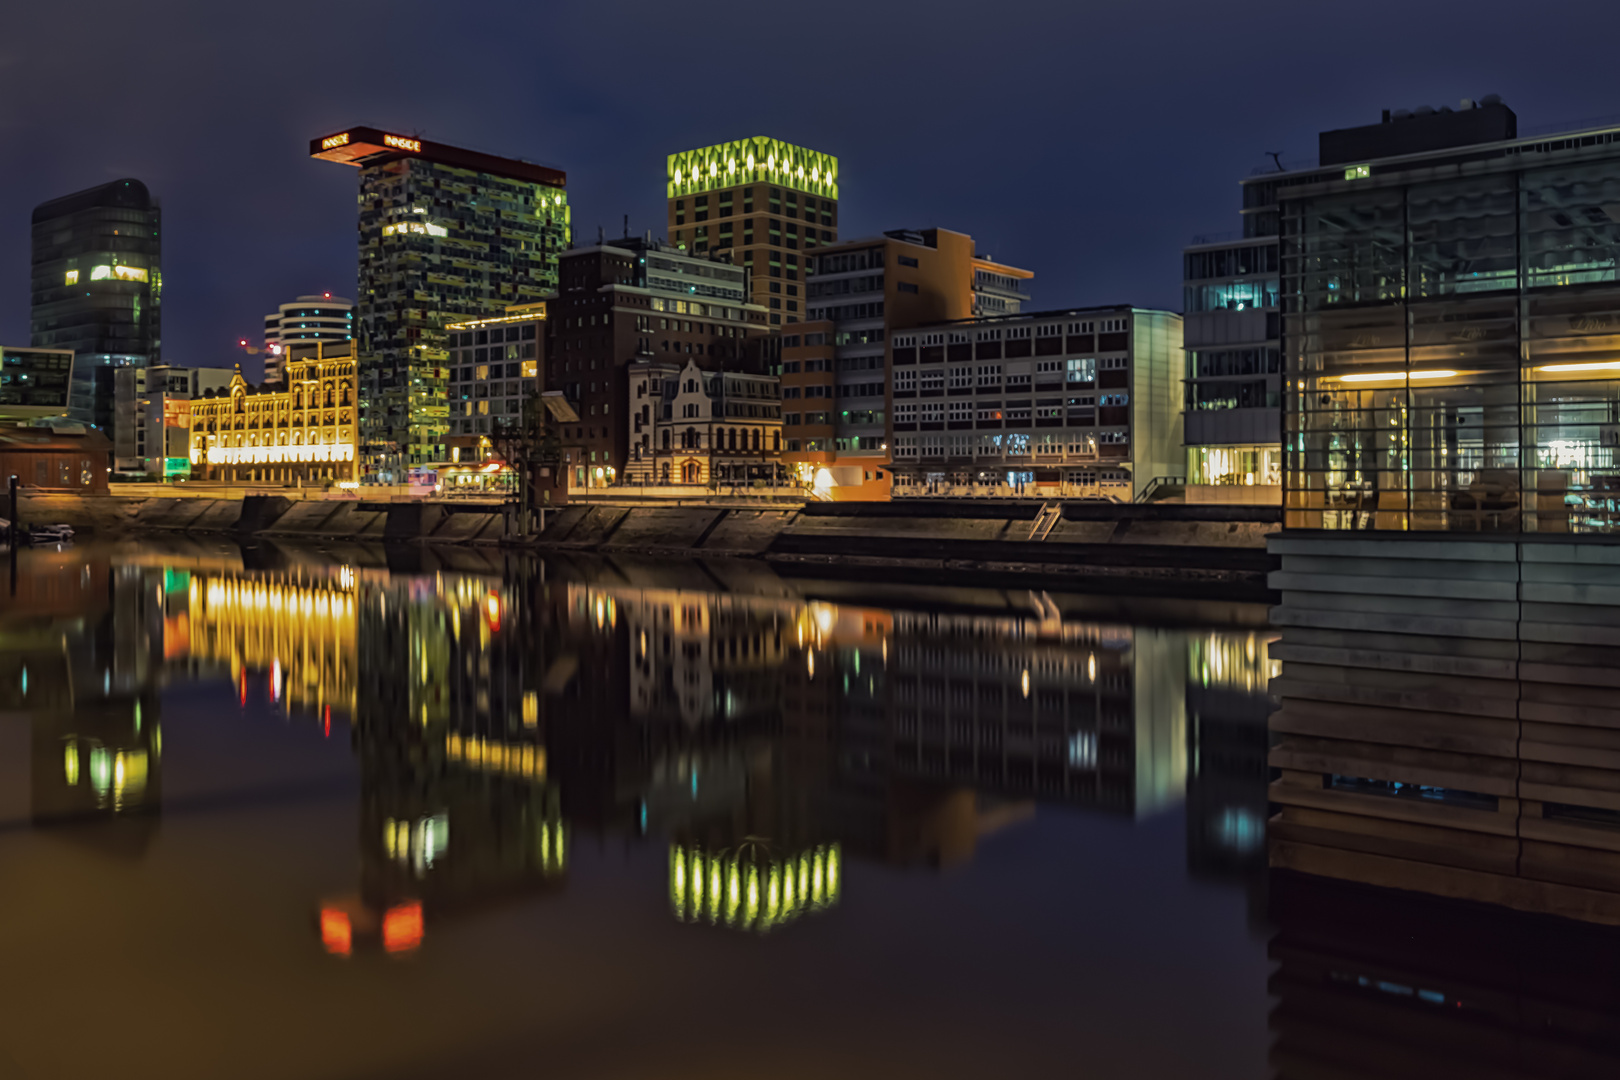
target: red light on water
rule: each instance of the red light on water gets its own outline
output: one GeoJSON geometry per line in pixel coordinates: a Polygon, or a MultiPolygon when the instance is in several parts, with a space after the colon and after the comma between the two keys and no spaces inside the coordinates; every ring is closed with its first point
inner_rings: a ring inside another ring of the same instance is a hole
{"type": "Polygon", "coordinates": [[[344,911],[330,908],[322,908],[320,915],[320,931],[323,946],[330,955],[347,956],[352,952],[353,931],[349,917],[344,911]]]}
{"type": "Polygon", "coordinates": [[[398,953],[416,950],[423,940],[423,916],[420,902],[411,902],[390,907],[384,915],[382,933],[384,947],[390,953],[398,953]]]}
{"type": "Polygon", "coordinates": [[[331,711],[329,703],[324,708],[323,720],[324,724],[324,737],[330,738],[331,726],[331,711]]]}

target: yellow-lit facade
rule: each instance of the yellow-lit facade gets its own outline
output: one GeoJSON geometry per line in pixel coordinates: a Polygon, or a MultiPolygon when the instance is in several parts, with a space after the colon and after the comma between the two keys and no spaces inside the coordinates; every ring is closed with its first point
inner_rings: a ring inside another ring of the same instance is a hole
{"type": "Polygon", "coordinates": [[[267,391],[250,386],[238,371],[225,393],[191,402],[190,461],[194,478],[230,482],[306,483],[327,481],[349,483],[358,482],[355,361],[351,355],[327,358],[318,347],[315,355],[288,359],[285,390],[267,391]]]}

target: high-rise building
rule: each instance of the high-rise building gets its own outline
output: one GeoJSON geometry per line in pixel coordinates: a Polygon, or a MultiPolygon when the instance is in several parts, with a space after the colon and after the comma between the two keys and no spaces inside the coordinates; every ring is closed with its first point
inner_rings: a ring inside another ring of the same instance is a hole
{"type": "Polygon", "coordinates": [[[838,240],[838,163],[835,157],[766,137],[754,137],[669,155],[667,164],[668,238],[678,248],[696,254],[730,254],[731,262],[749,272],[753,298],[768,309],[769,326],[792,324],[804,319],[810,252],[838,240]]]}
{"type": "Polygon", "coordinates": [[[886,499],[889,494],[890,428],[888,422],[891,333],[920,325],[990,314],[1015,315],[1029,298],[1024,285],[1034,274],[976,255],[972,237],[943,229],[891,231],[878,236],[816,250],[806,323],[783,333],[782,355],[784,459],[800,478],[837,499],[886,499]]]}
{"type": "Polygon", "coordinates": [[[503,314],[507,306],[538,301],[557,288],[557,257],[567,244],[569,219],[563,171],[358,126],[311,142],[311,156],[360,168],[359,291],[356,316],[361,408],[361,441],[366,481],[404,483],[409,468],[448,460],[446,436],[449,429],[447,324],[503,314]]]}
{"type": "Polygon", "coordinates": [[[572,487],[607,487],[623,478],[635,444],[649,428],[638,407],[633,417],[627,409],[631,394],[626,365],[643,360],[695,361],[703,370],[764,371],[769,340],[768,310],[749,300],[747,271],[718,256],[680,252],[666,243],[640,238],[626,238],[566,252],[561,259],[559,298],[548,304],[545,389],[561,391],[577,412],[578,420],[560,429],[572,487]]]}
{"type": "Polygon", "coordinates": [[[1285,521],[1288,528],[1534,532],[1613,532],[1620,523],[1620,146],[1620,126],[1519,139],[1513,111],[1489,98],[1456,111],[1387,114],[1383,123],[1321,134],[1319,166],[1247,180],[1245,203],[1272,202],[1279,216],[1284,365],[1289,387],[1285,416],[1285,521]]]}
{"type": "Polygon", "coordinates": [[[286,347],[295,343],[349,341],[353,335],[353,301],[329,293],[300,295],[294,301],[280,305],[278,311],[264,317],[265,382],[280,383],[283,379],[286,347]]]}
{"type": "Polygon", "coordinates": [[[70,407],[73,418],[109,429],[113,407],[113,368],[126,365],[144,366],[161,360],[161,222],[158,202],[138,179],[121,179],[41,204],[32,213],[31,302],[31,344],[40,348],[73,350],[75,357],[70,407]]]}
{"type": "Polygon", "coordinates": [[[894,495],[959,494],[1102,497],[1128,502],[1182,467],[1182,316],[1167,312],[1115,306],[924,324],[890,337],[889,422],[894,495]]]}

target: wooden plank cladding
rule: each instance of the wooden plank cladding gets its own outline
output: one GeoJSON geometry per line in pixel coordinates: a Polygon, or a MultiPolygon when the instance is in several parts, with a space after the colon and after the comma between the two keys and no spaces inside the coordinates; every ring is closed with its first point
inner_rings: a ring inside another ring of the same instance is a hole
{"type": "Polygon", "coordinates": [[[1574,536],[1478,538],[1460,541],[1288,531],[1272,539],[1268,550],[1280,560],[1269,581],[1282,599],[1271,615],[1281,634],[1270,655],[1281,664],[1273,695],[1270,862],[1278,868],[1620,926],[1620,544],[1574,536]]]}

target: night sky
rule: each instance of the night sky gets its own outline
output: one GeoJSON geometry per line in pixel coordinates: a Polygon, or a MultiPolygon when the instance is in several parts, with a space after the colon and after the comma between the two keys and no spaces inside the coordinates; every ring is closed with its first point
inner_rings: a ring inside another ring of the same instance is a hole
{"type": "Polygon", "coordinates": [[[1620,24],[1614,1],[1519,3],[1216,4],[1166,0],[1105,4],[1029,0],[1016,4],[828,0],[792,5],[735,2],[393,3],[20,2],[7,6],[0,38],[0,342],[28,343],[29,211],[44,200],[127,175],[141,179],[162,199],[164,214],[164,356],[175,364],[230,365],[240,335],[257,341],[265,312],[303,292],[355,293],[355,170],[307,158],[309,138],[362,123],[566,169],[577,236],[663,227],[665,154],[732,138],[768,134],[840,157],[842,239],[894,228],[942,226],[974,235],[981,253],[1034,270],[1035,308],[1123,302],[1180,309],[1179,251],[1194,235],[1238,228],[1238,181],[1279,151],[1290,166],[1314,165],[1317,131],[1377,121],[1381,109],[1448,104],[1497,92],[1518,112],[1522,134],[1620,114],[1620,94],[1604,51],[1620,24]]]}

